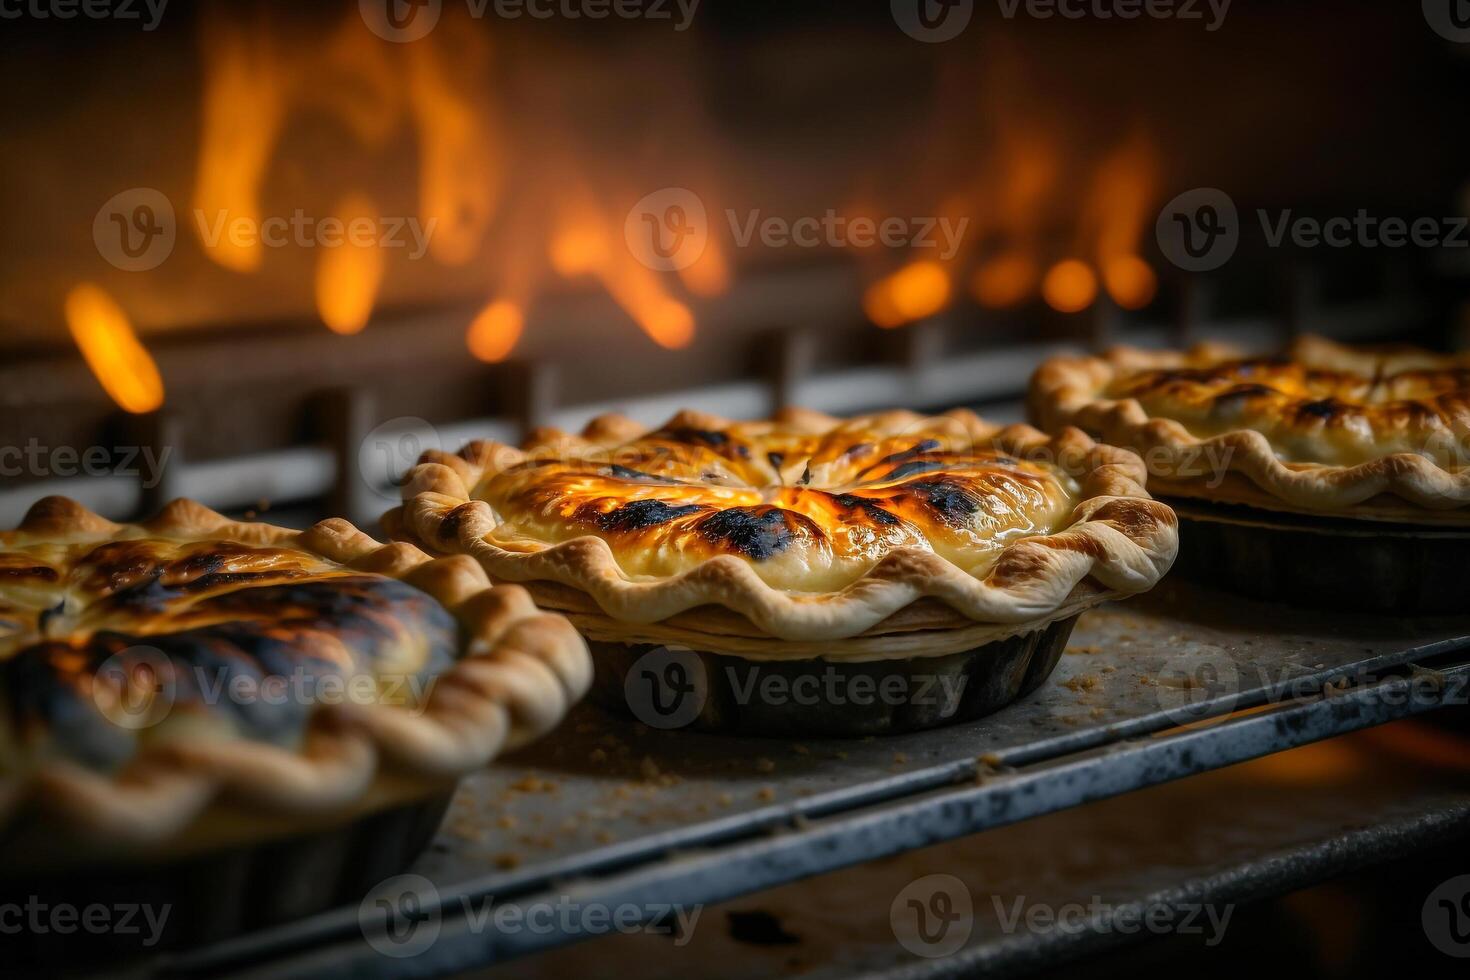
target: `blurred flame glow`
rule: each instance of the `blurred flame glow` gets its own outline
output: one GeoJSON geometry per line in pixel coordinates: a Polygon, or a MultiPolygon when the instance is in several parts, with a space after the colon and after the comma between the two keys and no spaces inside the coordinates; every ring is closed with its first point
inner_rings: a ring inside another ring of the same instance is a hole
{"type": "Polygon", "coordinates": [[[1075,313],[1086,309],[1095,301],[1098,288],[1097,277],[1087,264],[1077,259],[1066,259],[1056,264],[1047,272],[1042,284],[1042,296],[1052,308],[1064,313],[1075,313]]]}
{"type": "Polygon", "coordinates": [[[1121,308],[1133,310],[1141,309],[1151,302],[1157,290],[1157,278],[1151,267],[1142,259],[1135,255],[1121,255],[1105,261],[1102,268],[1102,278],[1108,293],[1121,308]]]}
{"type": "Polygon", "coordinates": [[[1018,305],[1034,293],[1041,277],[1040,265],[1031,254],[1020,252],[1012,252],[997,257],[981,265],[975,272],[971,281],[972,294],[979,303],[989,308],[1004,308],[1018,305]]]}
{"type": "Polygon", "coordinates": [[[494,363],[503,360],[511,353],[520,337],[524,327],[524,315],[520,307],[512,301],[501,299],[489,303],[473,320],[466,334],[466,345],[475,358],[488,363],[494,363]]]}
{"type": "Polygon", "coordinates": [[[379,225],[376,209],[370,200],[351,194],[338,206],[337,215],[346,229],[344,241],[338,245],[321,248],[316,273],[315,291],[317,310],[324,324],[335,333],[348,335],[360,332],[369,320],[384,272],[385,256],[377,241],[379,225]],[[364,241],[361,233],[353,234],[354,225],[370,230],[370,241],[364,241]]]}
{"type": "Polygon", "coordinates": [[[64,315],[73,338],[85,360],[103,388],[118,406],[131,413],[145,413],[158,409],[164,402],[163,382],[155,363],[135,334],[123,310],[106,292],[96,285],[85,283],[72,288],[65,299],[64,315]]]}
{"type": "Polygon", "coordinates": [[[549,243],[548,256],[554,271],[568,278],[586,275],[594,277],[615,301],[655,343],[670,350],[685,347],[692,341],[695,331],[694,316],[687,306],[670,296],[656,273],[638,261],[629,250],[612,245],[611,226],[585,198],[567,215],[549,243]]]}
{"type": "Polygon", "coordinates": [[[430,228],[429,249],[436,260],[448,265],[464,265],[479,251],[484,234],[497,206],[502,165],[497,143],[485,120],[490,117],[489,107],[467,95],[484,87],[475,80],[480,66],[487,60],[482,31],[468,31],[460,40],[472,43],[459,61],[448,59],[436,45],[417,43],[405,46],[408,61],[410,106],[418,124],[420,156],[420,206],[426,229],[430,228]]]}
{"type": "Polygon", "coordinates": [[[208,33],[205,42],[202,137],[192,204],[200,216],[196,226],[206,255],[220,265],[238,272],[253,272],[261,266],[264,251],[259,236],[231,236],[230,225],[242,220],[257,230],[261,224],[260,185],[285,117],[290,75],[263,27],[255,31],[221,30],[208,33]]]}
{"type": "Polygon", "coordinates": [[[869,287],[864,296],[864,310],[871,321],[881,327],[892,328],[930,316],[944,309],[949,300],[951,289],[949,277],[941,263],[931,260],[923,260],[911,263],[869,287]]]}

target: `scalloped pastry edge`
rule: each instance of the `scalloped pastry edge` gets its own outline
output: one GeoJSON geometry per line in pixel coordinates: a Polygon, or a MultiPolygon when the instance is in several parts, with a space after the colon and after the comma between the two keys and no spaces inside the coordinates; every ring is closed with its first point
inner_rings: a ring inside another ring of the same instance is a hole
{"type": "MultiPolygon", "coordinates": [[[[1350,466],[1316,465],[1298,470],[1278,458],[1265,434],[1244,428],[1205,438],[1196,437],[1175,419],[1150,416],[1137,399],[1107,399],[1099,395],[1120,372],[1184,367],[1191,358],[1232,359],[1245,353],[1228,345],[1202,344],[1187,352],[1116,347],[1099,356],[1061,356],[1044,361],[1031,378],[1028,401],[1031,418],[1045,430],[1077,426],[1110,443],[1129,448],[1147,458],[1153,476],[1179,483],[1192,498],[1211,499],[1209,488],[1201,484],[1222,474],[1197,472],[1200,459],[1225,460],[1226,471],[1246,477],[1262,494],[1242,502],[1270,509],[1274,500],[1308,512],[1353,516],[1350,508],[1386,494],[1403,500],[1403,507],[1375,506],[1365,519],[1412,520],[1416,509],[1432,511],[1442,521],[1447,511],[1470,506],[1470,469],[1454,474],[1423,455],[1396,453],[1350,466]]],[[[1313,337],[1300,339],[1318,354],[1332,354],[1350,366],[1359,355],[1350,349],[1313,337]]],[[[1454,517],[1470,521],[1470,512],[1454,517]]]]}
{"type": "Polygon", "coordinates": [[[116,773],[100,773],[66,760],[46,760],[34,771],[0,779],[0,828],[21,812],[33,812],[54,827],[123,845],[157,845],[184,836],[199,818],[224,799],[263,813],[305,818],[347,811],[367,801],[380,778],[444,786],[550,731],[591,686],[592,664],[585,642],[565,618],[538,610],[525,589],[515,585],[492,585],[480,565],[462,556],[433,558],[408,542],[380,543],[342,518],[328,519],[300,532],[265,524],[234,521],[190,500],[175,500],[150,521],[116,525],[68,498],[50,497],[36,503],[15,531],[0,533],[0,541],[109,539],[146,533],[193,540],[229,540],[251,545],[299,549],[355,570],[398,578],[431,595],[451,612],[462,629],[463,656],[436,678],[424,702],[412,710],[388,704],[317,705],[298,751],[246,740],[148,746],[116,773]]]}
{"type": "MultiPolygon", "coordinates": [[[[429,451],[409,473],[403,488],[404,504],[383,516],[385,528],[432,551],[473,555],[497,581],[554,581],[588,594],[611,619],[631,624],[653,624],[702,605],[717,605],[739,613],[775,641],[841,640],[864,632],[923,597],[933,597],[974,622],[1003,624],[1044,623],[1071,600],[1085,578],[1102,586],[1093,603],[1150,590],[1169,569],[1177,552],[1177,522],[1171,508],[1147,496],[1143,462],[1129,451],[1097,443],[1077,428],[1050,437],[1027,425],[996,426],[961,408],[933,418],[901,410],[843,419],[806,409],[786,409],[768,420],[818,433],[842,424],[905,426],[931,421],[960,426],[968,436],[1016,456],[1075,462],[1068,470],[1080,483],[1083,495],[1066,527],[1054,533],[1017,539],[1002,550],[984,579],[978,579],[934,553],[913,547],[893,550],[857,581],[831,593],[789,593],[766,584],[746,561],[730,554],[713,557],[682,573],[650,581],[634,581],[624,572],[608,544],[596,536],[583,536],[526,553],[506,551],[485,540],[498,524],[491,506],[470,494],[494,460],[514,462],[518,451],[497,443],[473,442],[456,454],[429,451]]],[[[578,438],[553,429],[536,430],[522,447],[528,453],[548,446],[614,445],[653,430],[613,413],[592,419],[578,438]]],[[[717,429],[733,424],[730,419],[684,411],[665,424],[717,429]]]]}

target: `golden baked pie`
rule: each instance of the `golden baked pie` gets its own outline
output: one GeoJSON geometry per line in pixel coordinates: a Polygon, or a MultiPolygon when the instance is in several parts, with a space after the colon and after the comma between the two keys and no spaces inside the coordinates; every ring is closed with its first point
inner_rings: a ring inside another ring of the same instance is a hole
{"type": "Polygon", "coordinates": [[[1175,556],[1175,524],[1171,511],[1145,494],[1143,466],[1133,454],[1099,445],[1075,429],[1051,439],[1026,426],[996,427],[963,410],[932,418],[895,411],[845,420],[810,411],[788,410],[769,420],[738,422],[687,411],[652,431],[620,415],[597,418],[579,436],[541,429],[520,447],[474,442],[457,454],[427,453],[405,484],[403,507],[384,518],[389,529],[436,552],[472,554],[496,579],[525,583],[539,603],[564,612],[596,644],[671,645],[747,661],[861,662],[939,658],[1019,636],[1033,636],[1108,598],[1144,591],[1156,584],[1175,556]]]}
{"type": "Polygon", "coordinates": [[[1256,596],[1332,607],[1404,612],[1462,611],[1470,600],[1470,581],[1461,572],[1470,522],[1470,357],[1433,354],[1422,350],[1352,348],[1317,337],[1303,337],[1280,356],[1249,356],[1228,347],[1207,344],[1188,351],[1148,351],[1120,348],[1099,357],[1062,357],[1045,362],[1032,377],[1031,416],[1046,429],[1077,425],[1096,437],[1137,451],[1150,470],[1150,488],[1173,504],[1181,519],[1184,574],[1256,596]]]}
{"type": "Polygon", "coordinates": [[[132,854],[175,856],[345,820],[435,793],[504,750],[549,731],[587,687],[591,669],[584,644],[564,618],[540,612],[519,586],[492,586],[478,564],[463,557],[433,559],[407,543],[382,545],[340,519],[299,531],[230,520],[190,501],[177,501],[146,524],[114,524],[64,498],[36,503],[17,530],[0,532],[0,850],[11,873],[19,866],[118,861],[132,854]]]}
{"type": "Polygon", "coordinates": [[[1305,337],[1279,357],[1247,357],[1232,349],[1208,344],[1185,352],[1116,349],[1101,357],[1053,358],[1036,371],[1031,390],[1032,415],[1046,429],[1072,425],[1144,455],[1158,493],[1269,509],[1367,519],[1456,524],[1470,520],[1470,357],[1437,355],[1422,351],[1353,349],[1318,337],[1305,337]]]}

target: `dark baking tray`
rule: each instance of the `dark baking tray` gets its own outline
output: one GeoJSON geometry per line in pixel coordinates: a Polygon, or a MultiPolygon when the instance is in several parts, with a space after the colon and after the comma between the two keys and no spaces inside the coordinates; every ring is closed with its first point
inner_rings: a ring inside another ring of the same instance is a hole
{"type": "Polygon", "coordinates": [[[1453,659],[1470,646],[1470,618],[1403,618],[1298,610],[1171,582],[1146,598],[1085,614],[1050,684],[989,718],[919,733],[867,739],[772,740],[648,729],[585,704],[557,736],[465,782],[438,839],[415,867],[437,890],[438,940],[413,958],[385,958],[364,942],[357,906],[150,963],[142,972],[306,976],[421,976],[445,974],[582,938],[574,931],[488,933],[459,914],[460,903],[493,897],[497,906],[570,900],[605,904],[706,903],[1244,760],[1411,714],[1463,697],[1464,666],[1453,659]]]}

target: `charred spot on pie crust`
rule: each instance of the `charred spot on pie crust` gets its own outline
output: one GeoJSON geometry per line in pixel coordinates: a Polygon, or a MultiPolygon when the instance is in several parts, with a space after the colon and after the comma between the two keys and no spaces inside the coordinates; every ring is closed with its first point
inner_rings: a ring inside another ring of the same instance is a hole
{"type": "Polygon", "coordinates": [[[670,429],[664,429],[657,436],[674,442],[707,447],[723,455],[733,453],[743,459],[748,459],[750,454],[749,446],[733,442],[727,433],[716,430],[710,430],[691,427],[678,427],[670,429]]]}
{"type": "Polygon", "coordinates": [[[949,462],[940,460],[909,460],[896,466],[881,478],[888,480],[901,480],[914,475],[931,472],[944,469],[951,465],[949,462]]]}
{"type": "Polygon", "coordinates": [[[609,474],[613,477],[624,480],[653,482],[669,484],[678,483],[674,479],[623,466],[618,464],[612,464],[609,468],[609,474]]]}
{"type": "MultiPolygon", "coordinates": [[[[75,759],[105,769],[125,762],[134,750],[135,733],[114,723],[101,692],[120,683],[130,669],[141,665],[167,702],[167,715],[180,712],[224,718],[250,738],[289,745],[300,736],[316,705],[340,696],[341,690],[321,687],[359,676],[402,683],[399,691],[383,690],[386,697],[415,695],[407,682],[439,672],[454,660],[459,631],[452,616],[434,598],[401,581],[370,575],[351,575],[243,589],[204,598],[188,607],[188,617],[200,625],[159,633],[123,628],[96,632],[82,641],[48,640],[20,649],[0,663],[0,684],[6,692],[11,724],[21,739],[53,739],[75,759]],[[414,643],[412,660],[405,661],[404,643],[414,643]]],[[[130,702],[118,701],[120,710],[130,710],[130,702]]]]}
{"type": "Polygon", "coordinates": [[[1295,408],[1296,415],[1303,419],[1316,419],[1329,422],[1342,418],[1347,412],[1348,406],[1331,397],[1317,400],[1299,403],[1295,408]]]}
{"type": "Polygon", "coordinates": [[[805,522],[813,532],[817,530],[810,520],[796,513],[767,505],[749,507],[735,507],[716,512],[699,522],[698,531],[710,543],[730,549],[755,560],[763,560],[781,552],[790,545],[792,538],[792,524],[805,522]]]}
{"type": "Polygon", "coordinates": [[[847,508],[859,510],[865,516],[877,524],[884,526],[893,526],[900,523],[900,518],[885,509],[875,501],[849,493],[845,493],[833,496],[834,501],[847,508]]]}
{"type": "Polygon", "coordinates": [[[667,523],[680,517],[706,509],[698,504],[672,505],[657,499],[632,500],[608,511],[597,514],[592,520],[601,530],[611,532],[634,532],[667,523]]]}
{"type": "Polygon", "coordinates": [[[913,494],[946,522],[953,526],[964,525],[981,508],[975,498],[961,483],[945,480],[916,481],[906,484],[903,489],[913,494]]]}
{"type": "Polygon", "coordinates": [[[0,579],[9,578],[19,579],[23,578],[46,582],[59,582],[59,574],[56,569],[46,565],[20,565],[10,567],[0,566],[0,579]]]}

